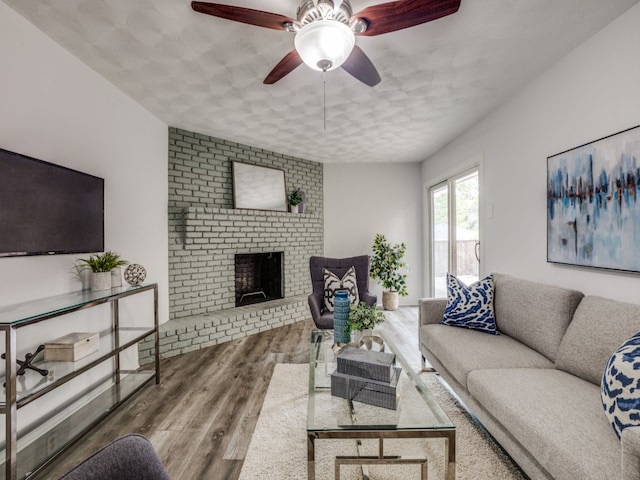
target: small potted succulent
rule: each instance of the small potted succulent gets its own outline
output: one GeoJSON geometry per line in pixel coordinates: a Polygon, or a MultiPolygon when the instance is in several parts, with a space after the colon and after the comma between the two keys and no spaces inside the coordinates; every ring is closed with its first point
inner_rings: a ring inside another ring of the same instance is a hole
{"type": "Polygon", "coordinates": [[[289,194],[288,199],[289,207],[291,213],[298,213],[298,206],[302,203],[303,199],[298,189],[296,189],[289,194]]]}
{"type": "Polygon", "coordinates": [[[92,273],[91,278],[91,290],[93,291],[110,289],[115,286],[121,286],[121,282],[120,267],[127,264],[128,262],[120,258],[120,255],[112,251],[108,251],[101,254],[92,255],[87,259],[80,259],[80,262],[90,268],[92,273]],[[117,280],[112,283],[112,274],[114,270],[117,274],[117,280]]]}
{"type": "Polygon", "coordinates": [[[362,337],[371,336],[371,332],[377,324],[384,322],[385,317],[384,313],[378,309],[375,305],[370,306],[363,302],[360,302],[356,305],[351,305],[349,314],[348,327],[354,334],[354,339],[357,343],[362,337]]]}

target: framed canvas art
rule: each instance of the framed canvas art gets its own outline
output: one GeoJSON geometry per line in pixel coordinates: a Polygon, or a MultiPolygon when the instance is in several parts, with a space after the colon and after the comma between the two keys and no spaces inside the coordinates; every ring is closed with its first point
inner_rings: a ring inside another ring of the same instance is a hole
{"type": "Polygon", "coordinates": [[[234,208],[279,211],[287,211],[287,202],[285,184],[285,172],[280,169],[232,161],[233,195],[234,208]]]}
{"type": "Polygon", "coordinates": [[[547,262],[636,272],[640,272],[640,141],[640,125],[547,158],[547,262]]]}

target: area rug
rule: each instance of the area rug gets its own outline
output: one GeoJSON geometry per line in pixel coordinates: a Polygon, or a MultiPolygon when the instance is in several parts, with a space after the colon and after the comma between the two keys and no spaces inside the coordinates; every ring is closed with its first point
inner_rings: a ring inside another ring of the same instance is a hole
{"type": "MultiPolygon", "coordinates": [[[[277,364],[274,371],[240,476],[240,480],[268,479],[289,480],[307,480],[307,438],[306,434],[308,371],[308,364],[277,364]]],[[[436,374],[422,374],[422,378],[449,417],[456,426],[457,480],[524,480],[525,478],[508,458],[482,429],[478,427],[441,383],[436,374]]],[[[426,456],[428,460],[428,479],[444,479],[444,439],[403,439],[385,441],[385,454],[409,456],[426,456]]],[[[331,480],[335,478],[334,461],[336,455],[356,455],[356,445],[354,440],[316,440],[316,479],[321,480],[331,480]]],[[[369,480],[388,480],[402,478],[420,478],[418,465],[402,466],[368,466],[369,480]]],[[[361,469],[356,466],[341,466],[341,478],[347,480],[359,480],[363,478],[361,469]]],[[[378,440],[364,441],[365,455],[377,455],[378,440]]]]}

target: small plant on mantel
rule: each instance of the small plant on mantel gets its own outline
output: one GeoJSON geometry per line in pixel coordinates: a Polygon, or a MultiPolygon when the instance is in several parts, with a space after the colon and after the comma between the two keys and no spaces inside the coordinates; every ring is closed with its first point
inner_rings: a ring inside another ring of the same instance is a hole
{"type": "Polygon", "coordinates": [[[288,202],[290,206],[290,212],[297,212],[298,210],[298,205],[300,205],[303,201],[303,199],[298,188],[289,194],[288,198],[288,202]]]}
{"type": "Polygon", "coordinates": [[[298,206],[303,200],[298,189],[296,189],[290,193],[288,201],[289,201],[289,205],[294,206],[298,206]]]}

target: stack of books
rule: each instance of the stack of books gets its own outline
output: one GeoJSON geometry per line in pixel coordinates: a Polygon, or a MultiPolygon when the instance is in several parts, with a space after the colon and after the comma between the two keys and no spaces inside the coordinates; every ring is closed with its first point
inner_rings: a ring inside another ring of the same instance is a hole
{"type": "Polygon", "coordinates": [[[331,375],[331,394],[338,397],[395,410],[397,406],[399,395],[397,384],[402,369],[395,366],[395,354],[382,352],[372,351],[349,347],[337,356],[337,368],[331,375]]]}

